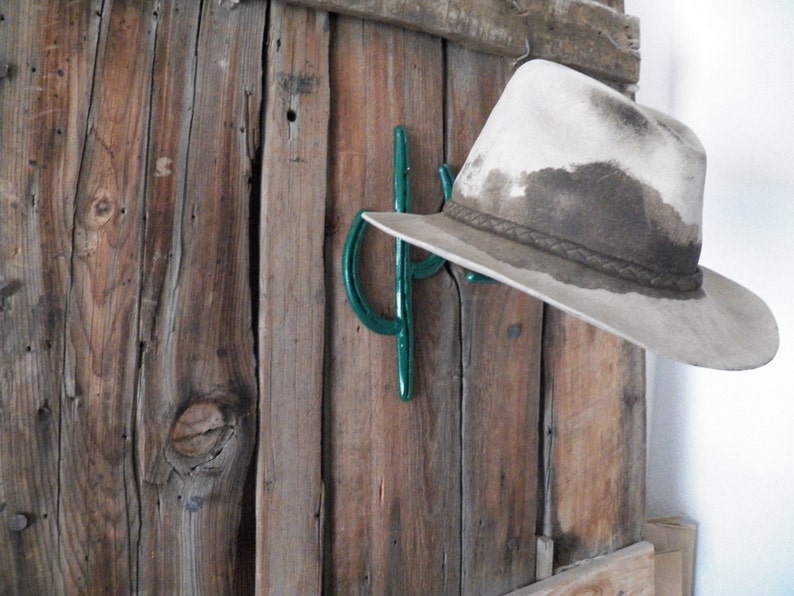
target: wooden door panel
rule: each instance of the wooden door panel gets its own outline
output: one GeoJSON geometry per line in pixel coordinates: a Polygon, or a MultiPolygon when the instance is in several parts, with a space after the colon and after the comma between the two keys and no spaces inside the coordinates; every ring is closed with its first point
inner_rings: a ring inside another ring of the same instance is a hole
{"type": "MultiPolygon", "coordinates": [[[[444,39],[386,23],[315,11],[313,1],[110,0],[0,2],[0,447],[0,592],[19,593],[348,593],[497,594],[535,579],[535,533],[554,539],[558,567],[638,540],[642,522],[644,425],[642,352],[500,284],[470,285],[460,267],[446,266],[434,277],[414,282],[415,396],[408,404],[398,400],[395,338],[372,334],[355,316],[342,289],[341,251],[349,225],[358,209],[392,210],[393,128],[402,124],[408,131],[414,212],[437,212],[443,199],[435,168],[445,160],[457,171],[511,72],[511,60],[475,52],[449,40],[477,36],[506,55],[524,49],[524,30],[535,40],[534,51],[628,83],[636,81],[636,22],[621,15],[622,2],[575,1],[545,20],[527,18],[543,6],[533,1],[464,13],[442,7],[368,1],[365,14],[440,34],[444,39]]],[[[367,296],[381,315],[394,316],[394,239],[370,229],[360,270],[367,296]]]]}
{"type": "Polygon", "coordinates": [[[237,533],[240,525],[243,491],[256,435],[255,414],[257,403],[250,274],[250,190],[255,149],[259,142],[262,69],[260,62],[265,20],[264,6],[249,3],[232,9],[208,1],[198,8],[189,0],[160,6],[151,132],[146,173],[150,188],[146,210],[147,250],[143,270],[148,273],[144,296],[154,303],[141,319],[139,390],[135,431],[140,505],[139,588],[142,592],[227,593],[235,590],[237,533]]]}
{"type": "MultiPolygon", "coordinates": [[[[342,245],[352,218],[360,208],[392,210],[393,127],[404,124],[408,131],[415,212],[433,212],[441,206],[441,193],[434,169],[443,161],[443,49],[440,39],[346,16],[333,20],[331,64],[330,203],[329,219],[333,223],[327,249],[329,307],[324,444],[328,497],[328,544],[325,587],[332,593],[453,593],[459,589],[459,358],[457,297],[452,279],[446,273],[414,283],[416,350],[415,398],[407,404],[398,400],[395,338],[373,334],[358,321],[343,293],[340,266],[342,245]]],[[[370,229],[360,270],[372,303],[380,311],[393,316],[394,240],[370,229]]]]}

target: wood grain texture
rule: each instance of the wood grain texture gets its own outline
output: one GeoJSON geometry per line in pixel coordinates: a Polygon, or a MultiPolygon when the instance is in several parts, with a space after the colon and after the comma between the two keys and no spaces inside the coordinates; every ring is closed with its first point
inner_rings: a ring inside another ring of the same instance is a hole
{"type": "Polygon", "coordinates": [[[639,542],[610,554],[584,562],[551,578],[512,592],[507,596],[555,596],[600,594],[609,595],[654,596],[654,567],[653,546],[646,542],[639,542]]]}
{"type": "Polygon", "coordinates": [[[67,291],[65,361],[63,377],[64,397],[60,416],[59,537],[60,568],[67,590],[89,593],[133,591],[137,557],[138,507],[133,452],[133,421],[137,374],[137,315],[141,271],[146,148],[148,143],[149,91],[153,58],[155,20],[150,3],[114,2],[103,7],[85,147],[79,163],[69,165],[79,169],[73,213],[73,241],[70,266],[70,284],[67,291]]]}
{"type": "Polygon", "coordinates": [[[530,2],[526,4],[525,14],[532,55],[564,64],[591,75],[608,81],[627,84],[637,83],[640,75],[639,32],[639,20],[594,0],[578,2],[530,2]]]}
{"type": "MultiPolygon", "coordinates": [[[[332,26],[331,79],[332,92],[327,286],[329,295],[324,443],[325,453],[324,471],[331,482],[327,494],[328,526],[325,591],[342,594],[445,594],[459,591],[460,472],[459,455],[459,337],[457,296],[450,276],[442,274],[414,283],[416,346],[415,398],[407,404],[398,399],[395,338],[372,334],[356,317],[345,298],[340,270],[342,245],[353,217],[360,208],[392,210],[393,127],[401,123],[407,127],[411,154],[411,177],[415,213],[438,211],[442,195],[434,170],[443,159],[443,53],[440,39],[346,17],[338,17],[332,26]]],[[[360,272],[367,283],[367,294],[377,311],[393,316],[394,239],[369,229],[360,272]]]]}
{"type": "Polygon", "coordinates": [[[259,340],[260,424],[257,491],[257,594],[319,594],[321,590],[323,536],[322,529],[323,484],[321,479],[323,359],[325,307],[324,268],[325,203],[327,191],[327,155],[330,93],[328,58],[330,35],[327,13],[273,2],[270,9],[266,84],[269,91],[265,108],[260,229],[259,302],[259,340]]]}
{"type": "Polygon", "coordinates": [[[638,52],[639,24],[636,18],[623,14],[621,0],[598,2],[594,0],[569,0],[565,2],[549,2],[545,0],[488,1],[476,0],[425,0],[417,3],[397,0],[287,0],[297,4],[389,23],[439,36],[480,51],[517,57],[526,55],[528,43],[533,57],[553,60],[617,82],[636,83],[639,78],[639,56],[638,52]]]}
{"type": "Polygon", "coordinates": [[[578,561],[610,552],[639,541],[643,532],[645,499],[645,417],[644,350],[548,306],[544,328],[545,438],[545,475],[543,491],[545,499],[544,534],[554,540],[555,569],[578,561]]]}
{"type": "Polygon", "coordinates": [[[73,4],[42,2],[0,2],[0,61],[9,66],[0,82],[0,324],[0,520],[0,594],[41,594],[64,593],[71,579],[60,565],[65,555],[60,546],[68,517],[61,514],[61,474],[67,474],[74,455],[61,453],[61,412],[68,407],[63,394],[66,298],[69,286],[75,192],[84,145],[100,19],[95,15],[96,3],[73,4]]]}
{"type": "MultiPolygon", "coordinates": [[[[176,593],[240,594],[252,591],[255,562],[260,593],[498,593],[530,580],[534,569],[540,312],[537,302],[500,286],[467,286],[458,270],[415,283],[416,398],[407,404],[398,401],[394,338],[374,335],[361,325],[345,300],[339,267],[345,232],[359,207],[391,210],[392,130],[399,123],[409,128],[415,212],[435,212],[442,203],[435,167],[445,159],[459,167],[508,74],[507,59],[481,55],[424,34],[273,2],[109,0],[0,2],[0,468],[0,594],[176,593]],[[238,554],[239,534],[251,533],[257,513],[257,553],[238,554]],[[252,493],[244,495],[258,431],[256,513],[252,493]],[[262,204],[250,201],[261,177],[262,204]],[[263,128],[259,107],[268,90],[263,128]]],[[[546,317],[543,369],[548,427],[542,527],[557,542],[558,566],[636,541],[644,496],[644,414],[641,351],[552,311],[546,317]]],[[[562,3],[539,25],[538,40],[560,25],[568,41],[551,48],[569,57],[590,54],[582,70],[631,72],[600,39],[588,44],[578,38],[624,26],[615,51],[633,54],[632,23],[582,1],[562,3]]],[[[449,2],[407,3],[364,0],[355,5],[389,9],[380,18],[438,32],[452,39],[494,38],[503,13],[527,28],[510,3],[472,2],[461,12],[449,2]]],[[[368,295],[380,313],[393,316],[393,239],[370,230],[361,269],[368,295]]]]}
{"type": "MultiPolygon", "coordinates": [[[[501,594],[531,582],[535,574],[535,560],[540,394],[540,374],[542,303],[501,284],[467,282],[463,269],[454,267],[461,298],[463,396],[462,403],[462,594],[501,594]]],[[[459,170],[511,74],[511,64],[507,59],[475,52],[450,43],[447,49],[447,161],[455,171],[459,170]]]]}
{"type": "Polygon", "coordinates": [[[191,1],[167,5],[158,34],[158,67],[153,90],[158,101],[152,121],[148,166],[152,182],[146,210],[147,242],[145,269],[150,272],[143,296],[156,302],[147,313],[154,318],[141,321],[141,370],[136,432],[141,513],[139,590],[144,593],[239,593],[242,588],[234,585],[237,572],[236,542],[241,520],[242,494],[256,437],[257,384],[255,374],[249,237],[252,164],[259,141],[262,74],[260,59],[263,46],[266,6],[254,2],[230,9],[207,0],[197,12],[191,1]]]}
{"type": "Polygon", "coordinates": [[[256,392],[249,275],[248,211],[251,162],[258,144],[264,5],[229,10],[191,2],[59,2],[43,1],[2,5],[2,52],[12,66],[0,82],[0,107],[4,158],[0,167],[2,315],[4,363],[0,399],[0,510],[5,524],[0,533],[0,593],[233,593],[242,492],[255,437],[253,418],[256,392]]]}
{"type": "Polygon", "coordinates": [[[624,12],[625,0],[594,0],[599,3],[614,9],[620,12],[624,12]]]}

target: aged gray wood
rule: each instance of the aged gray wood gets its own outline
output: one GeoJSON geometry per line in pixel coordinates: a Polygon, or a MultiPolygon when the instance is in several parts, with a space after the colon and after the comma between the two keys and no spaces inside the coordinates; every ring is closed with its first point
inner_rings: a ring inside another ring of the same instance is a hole
{"type": "Polygon", "coordinates": [[[270,7],[266,83],[268,91],[263,127],[264,133],[260,227],[259,292],[259,354],[260,426],[257,474],[257,594],[319,594],[321,589],[323,536],[323,485],[321,475],[323,369],[325,307],[324,268],[323,258],[327,183],[327,156],[330,95],[328,57],[330,36],[327,13],[275,2],[270,7]]]}
{"type": "Polygon", "coordinates": [[[0,165],[0,257],[3,364],[0,391],[0,593],[240,593],[233,581],[240,569],[235,554],[244,485],[255,436],[255,393],[248,232],[249,177],[258,141],[264,4],[229,9],[189,2],[42,2],[2,4],[2,57],[11,64],[0,84],[3,159],[0,165]]]}
{"type": "MultiPolygon", "coordinates": [[[[480,595],[501,594],[530,583],[535,576],[535,559],[538,463],[542,303],[501,284],[467,282],[463,269],[454,267],[461,299],[463,393],[462,398],[462,594],[480,595]]],[[[512,71],[510,59],[483,54],[450,44],[447,49],[447,160],[455,171],[459,170],[512,71]]]]}
{"type": "Polygon", "coordinates": [[[62,409],[71,407],[62,394],[65,310],[72,248],[72,225],[79,159],[83,152],[100,18],[93,14],[99,6],[39,2],[2,2],[0,26],[0,64],[7,65],[0,86],[0,310],[0,522],[0,594],[40,594],[63,593],[71,578],[68,568],[60,568],[65,555],[59,545],[64,533],[76,540],[60,510],[60,474],[67,473],[74,456],[60,453],[62,409]]]}
{"type": "Polygon", "coordinates": [[[114,592],[135,590],[139,507],[133,453],[133,424],[138,366],[137,317],[141,270],[145,176],[145,158],[148,139],[149,93],[155,41],[153,3],[116,2],[102,7],[101,25],[85,146],[79,162],[68,165],[79,169],[73,213],[61,213],[59,217],[72,217],[73,236],[66,304],[63,397],[60,420],[59,526],[58,547],[65,589],[76,592],[97,593],[104,587],[114,592]]]}
{"type": "MultiPolygon", "coordinates": [[[[332,111],[331,116],[329,233],[327,249],[329,307],[324,442],[327,479],[328,539],[324,586],[329,594],[446,594],[460,591],[459,354],[458,302],[451,277],[443,274],[413,283],[416,342],[415,398],[410,404],[398,399],[395,338],[373,334],[356,318],[345,297],[340,269],[341,249],[353,216],[361,207],[392,210],[392,128],[403,123],[409,131],[414,208],[418,213],[438,210],[442,196],[434,170],[443,159],[443,47],[439,39],[375,23],[341,16],[334,21],[331,66],[332,111]]],[[[360,268],[370,300],[378,311],[393,315],[394,289],[394,239],[370,230],[360,268]]]]}
{"type": "MultiPolygon", "coordinates": [[[[348,225],[359,207],[391,209],[392,127],[404,123],[410,134],[415,211],[432,212],[441,206],[435,167],[445,158],[458,166],[505,74],[509,58],[480,57],[431,37],[375,23],[271,3],[269,73],[261,71],[267,2],[0,1],[0,347],[0,593],[248,593],[257,567],[260,592],[329,593],[481,593],[509,589],[532,576],[535,461],[533,435],[538,359],[531,342],[538,332],[537,304],[500,286],[469,287],[446,272],[415,284],[417,363],[415,402],[397,400],[394,338],[372,335],[355,318],[340,287],[339,256],[348,225]],[[250,190],[260,143],[264,141],[260,224],[251,223],[250,190]],[[259,288],[252,287],[250,231],[260,236],[259,288]],[[257,514],[257,553],[236,550],[243,531],[249,548],[257,514]],[[260,104],[264,85],[269,91],[264,138],[260,140],[260,104]],[[257,429],[260,434],[257,484],[250,466],[257,429]],[[259,308],[258,351],[254,351],[253,304],[259,308]],[[328,523],[324,570],[321,550],[324,520],[328,523]]],[[[635,540],[642,515],[644,451],[641,352],[551,313],[545,326],[548,430],[544,528],[560,548],[557,565],[635,540]],[[607,467],[580,451],[582,444],[598,444],[607,467]]],[[[619,81],[631,82],[636,64],[636,22],[586,0],[548,5],[525,3],[522,17],[510,3],[416,3],[359,1],[367,15],[471,43],[481,37],[491,51],[516,57],[533,35],[533,56],[544,55],[619,81]],[[518,23],[520,31],[509,45],[502,33],[518,23]]],[[[392,312],[393,240],[371,231],[362,269],[370,298],[386,315],[392,312]]]]}
{"type": "Polygon", "coordinates": [[[207,0],[198,12],[188,1],[166,5],[158,37],[158,67],[154,91],[158,100],[151,125],[152,141],[148,154],[148,173],[152,184],[146,207],[147,255],[145,266],[163,277],[148,277],[144,296],[156,301],[153,320],[142,320],[140,391],[136,430],[141,511],[139,590],[144,593],[238,593],[236,546],[242,511],[242,497],[255,440],[257,399],[249,269],[249,208],[253,160],[259,143],[262,76],[261,62],[266,6],[255,2],[230,9],[207,0]],[[155,264],[164,259],[162,270],[155,264]]]}
{"type": "Polygon", "coordinates": [[[628,84],[637,83],[639,79],[640,59],[639,50],[639,20],[605,6],[595,0],[559,3],[535,0],[526,4],[526,23],[533,57],[540,57],[567,65],[605,80],[628,84]]]}
{"type": "Polygon", "coordinates": [[[645,518],[645,457],[646,453],[645,362],[643,350],[608,333],[595,328],[557,309],[546,306],[543,341],[544,359],[543,465],[542,492],[544,501],[541,524],[544,536],[553,540],[554,569],[589,558],[611,552],[641,540],[645,518]]]}
{"type": "Polygon", "coordinates": [[[554,540],[554,569],[581,560],[608,553],[641,540],[645,516],[645,418],[644,351],[639,348],[553,308],[547,306],[544,332],[545,438],[544,454],[545,468],[543,492],[545,503],[543,533],[554,540]]]}
{"type": "Polygon", "coordinates": [[[647,542],[640,542],[608,554],[583,562],[546,580],[510,593],[505,596],[557,596],[590,594],[646,596],[654,596],[654,559],[653,546],[647,542]]]}
{"type": "Polygon", "coordinates": [[[639,78],[639,19],[623,14],[621,1],[613,1],[614,8],[593,0],[569,0],[565,2],[551,2],[547,0],[426,0],[419,2],[406,2],[402,0],[287,0],[293,3],[385,22],[425,32],[458,42],[474,49],[513,57],[526,56],[528,43],[532,57],[554,60],[620,83],[636,83],[639,78]]]}

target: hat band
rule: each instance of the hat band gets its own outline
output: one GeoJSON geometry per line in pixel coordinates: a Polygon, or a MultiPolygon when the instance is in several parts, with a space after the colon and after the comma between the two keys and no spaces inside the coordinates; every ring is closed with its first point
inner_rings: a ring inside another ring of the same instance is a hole
{"type": "Polygon", "coordinates": [[[536,248],[599,271],[648,288],[672,290],[676,292],[687,292],[699,289],[702,283],[702,273],[699,268],[692,274],[684,275],[652,269],[627,260],[597,252],[570,241],[542,232],[484,213],[474,210],[454,201],[447,201],[443,209],[444,213],[451,218],[481,230],[494,233],[531,247],[536,248]]]}

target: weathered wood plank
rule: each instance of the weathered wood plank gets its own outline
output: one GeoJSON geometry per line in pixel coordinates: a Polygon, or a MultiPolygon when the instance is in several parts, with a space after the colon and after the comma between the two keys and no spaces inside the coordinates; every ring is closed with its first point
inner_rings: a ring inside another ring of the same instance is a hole
{"type": "Polygon", "coordinates": [[[136,429],[141,500],[138,587],[140,593],[226,594],[242,592],[243,587],[234,585],[237,572],[236,542],[240,526],[242,495],[256,436],[256,385],[249,262],[250,193],[252,166],[259,140],[263,48],[266,6],[260,3],[243,4],[232,9],[205,0],[198,13],[189,1],[163,6],[154,94],[162,103],[153,116],[147,175],[151,182],[146,211],[147,247],[145,270],[151,273],[143,296],[157,301],[147,314],[155,319],[141,321],[141,364],[136,429]]]}
{"type": "Polygon", "coordinates": [[[601,4],[608,6],[620,12],[624,12],[625,0],[596,0],[601,4]]]}
{"type": "Polygon", "coordinates": [[[141,258],[145,171],[142,165],[146,156],[149,92],[154,46],[153,3],[119,1],[104,5],[85,148],[80,163],[68,165],[80,169],[73,214],[73,238],[71,276],[66,313],[67,336],[63,385],[65,396],[61,411],[59,496],[59,563],[67,590],[82,593],[134,591],[138,507],[132,448],[132,428],[137,370],[137,321],[141,258]]]}
{"type": "MultiPolygon", "coordinates": [[[[398,400],[395,338],[373,334],[360,323],[345,299],[340,270],[341,251],[350,222],[359,208],[392,210],[393,126],[404,123],[409,133],[414,212],[438,211],[442,194],[434,171],[443,158],[443,49],[440,39],[346,17],[337,18],[332,29],[331,82],[332,90],[328,262],[329,332],[326,375],[325,472],[330,483],[327,496],[329,536],[324,585],[329,594],[445,594],[459,592],[460,489],[458,304],[452,278],[443,274],[414,283],[416,346],[415,398],[407,404],[398,400]]],[[[394,240],[371,230],[362,255],[361,274],[369,282],[368,297],[378,311],[393,314],[394,240]]]]}
{"type": "MultiPolygon", "coordinates": [[[[501,594],[531,582],[535,574],[540,387],[542,303],[501,284],[467,282],[463,269],[454,267],[461,298],[463,370],[462,430],[462,594],[501,594]]],[[[447,51],[447,160],[456,172],[463,163],[511,73],[510,60],[468,50],[456,45],[449,45],[447,51]]]]}
{"type": "Polygon", "coordinates": [[[533,57],[540,57],[567,65],[597,77],[610,81],[633,84],[638,82],[640,65],[639,46],[639,21],[593,0],[582,2],[556,2],[536,1],[528,3],[525,10],[527,27],[533,57]]]}
{"type": "Polygon", "coordinates": [[[270,9],[267,63],[267,102],[265,108],[260,229],[259,290],[259,349],[260,423],[257,492],[257,594],[320,594],[322,577],[323,523],[322,513],[323,487],[321,478],[323,365],[325,298],[323,257],[327,184],[327,147],[330,100],[328,54],[330,37],[327,13],[273,2],[270,9]]]}
{"type": "Polygon", "coordinates": [[[167,280],[167,275],[174,276],[173,266],[168,267],[178,255],[173,252],[180,250],[180,225],[187,175],[187,161],[195,91],[196,45],[199,32],[199,18],[202,2],[187,2],[178,0],[161,7],[157,27],[157,38],[151,86],[152,102],[150,121],[151,140],[149,146],[145,228],[139,324],[139,339],[145,352],[153,342],[159,309],[163,308],[161,303],[172,300],[174,280],[167,280]]]}
{"type": "Polygon", "coordinates": [[[406,2],[402,0],[287,0],[292,3],[389,23],[443,37],[480,51],[516,57],[526,55],[528,43],[533,57],[550,59],[620,83],[636,83],[639,78],[639,24],[636,18],[623,14],[620,0],[601,2],[593,0],[569,0],[565,2],[551,2],[547,0],[490,0],[429,0],[418,2],[406,2]]]}
{"type": "Polygon", "coordinates": [[[644,521],[645,491],[645,418],[644,351],[637,347],[551,307],[547,307],[544,332],[545,434],[545,470],[544,491],[545,501],[544,534],[553,539],[555,568],[616,550],[641,539],[644,521]]]}
{"type": "Polygon", "coordinates": [[[0,63],[7,66],[0,81],[0,320],[0,521],[0,594],[46,594],[65,593],[64,575],[60,571],[59,539],[64,528],[59,513],[59,454],[64,338],[64,317],[69,280],[75,191],[83,147],[99,24],[93,4],[94,3],[3,2],[0,6],[0,63]]]}
{"type": "Polygon", "coordinates": [[[635,596],[654,596],[654,569],[653,546],[646,542],[641,542],[604,556],[583,563],[546,580],[510,593],[509,596],[562,596],[572,594],[623,594],[635,596]]]}

